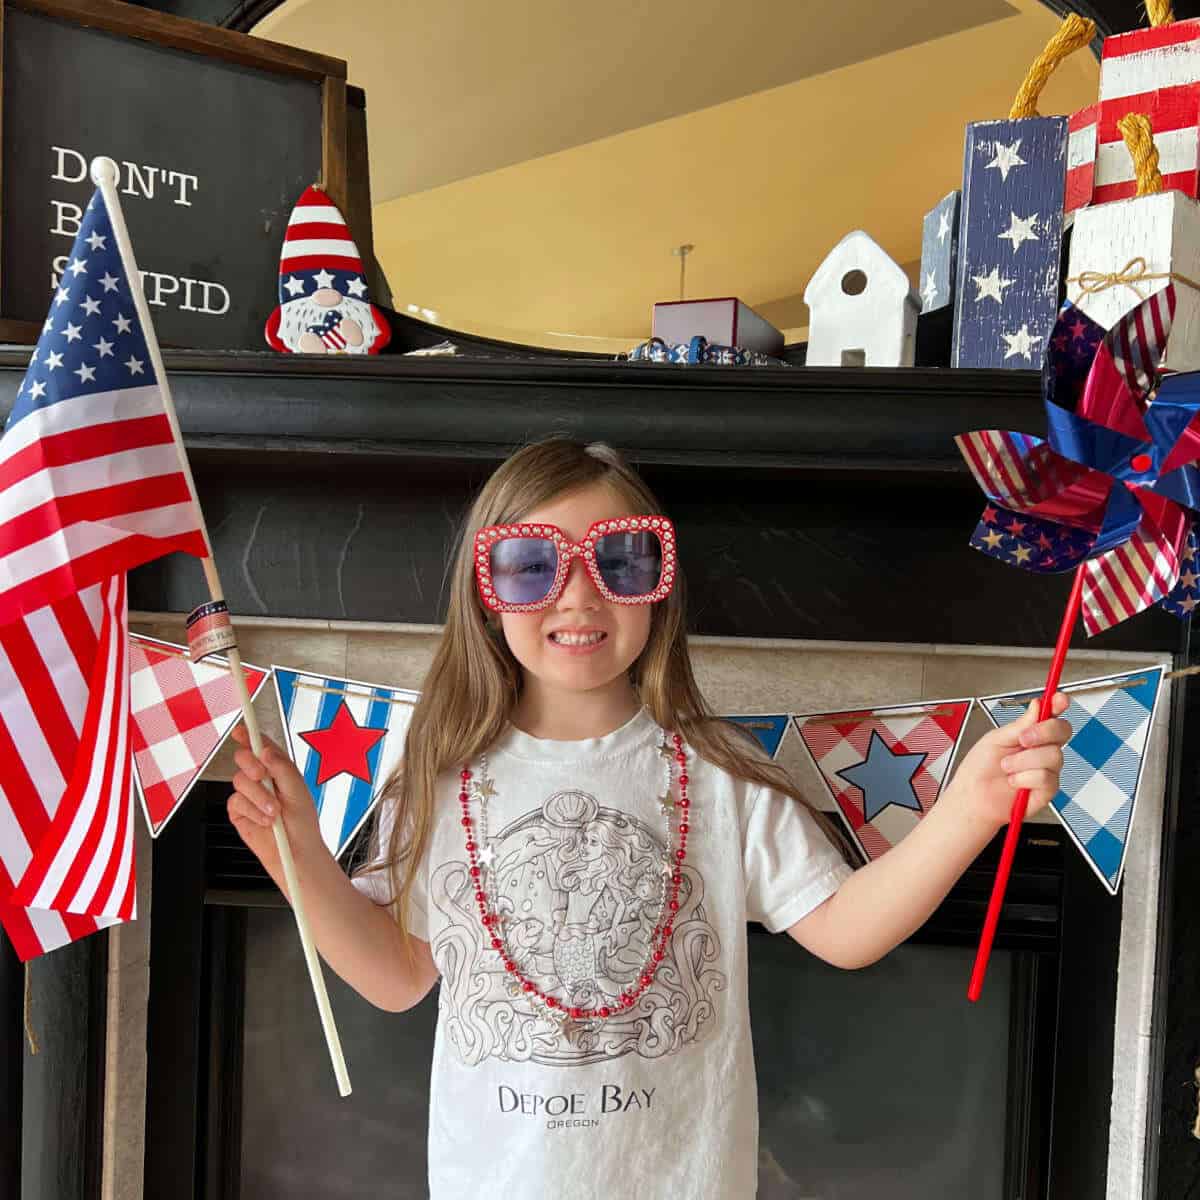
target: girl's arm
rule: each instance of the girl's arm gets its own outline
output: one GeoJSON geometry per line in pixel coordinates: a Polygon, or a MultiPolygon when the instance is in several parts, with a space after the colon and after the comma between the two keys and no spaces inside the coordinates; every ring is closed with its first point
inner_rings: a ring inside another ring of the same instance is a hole
{"type": "Polygon", "coordinates": [[[427,942],[412,936],[412,956],[405,953],[401,931],[387,908],[378,905],[354,887],[321,839],[315,804],[297,768],[274,743],[265,738],[262,759],[256,759],[248,747],[248,737],[240,724],[232,735],[242,748],[234,753],[238,766],[227,808],[231,820],[243,840],[260,861],[290,903],[288,892],[272,829],[275,811],[281,811],[290,844],[307,915],[318,952],[335,972],[374,1006],[390,1011],[405,1011],[421,1001],[439,977],[427,942]],[[261,781],[270,774],[276,794],[272,797],[261,781]]]}
{"type": "MultiPolygon", "coordinates": [[[[1029,816],[1048,805],[1058,791],[1063,759],[1061,748],[1071,736],[1071,726],[1058,718],[1036,723],[1036,700],[1021,720],[985,735],[970,751],[938,801],[907,836],[879,858],[855,872],[835,894],[787,930],[796,941],[833,965],[853,969],[874,963],[918,929],[928,919],[964,871],[1007,821],[1016,790],[1030,787],[1029,816]]],[[[1055,697],[1053,713],[1063,713],[1070,701],[1060,692],[1055,697]]]]}

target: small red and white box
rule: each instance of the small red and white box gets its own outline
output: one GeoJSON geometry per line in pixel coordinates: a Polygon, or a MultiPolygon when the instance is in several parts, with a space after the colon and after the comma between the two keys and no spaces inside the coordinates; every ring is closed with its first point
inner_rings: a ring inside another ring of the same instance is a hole
{"type": "Polygon", "coordinates": [[[1103,46],[1098,104],[1076,114],[1071,118],[1066,210],[1127,199],[1136,196],[1135,173],[1117,124],[1128,112],[1142,113],[1150,119],[1165,189],[1173,189],[1195,198],[1200,188],[1200,20],[1186,20],[1107,37],[1103,46]],[[1089,190],[1086,167],[1093,173],[1089,190]]]}
{"type": "Polygon", "coordinates": [[[777,356],[782,353],[784,346],[783,334],[738,298],[726,297],[687,301],[656,303],[653,308],[652,336],[671,344],[687,343],[693,336],[703,336],[711,344],[731,346],[777,356]]]}

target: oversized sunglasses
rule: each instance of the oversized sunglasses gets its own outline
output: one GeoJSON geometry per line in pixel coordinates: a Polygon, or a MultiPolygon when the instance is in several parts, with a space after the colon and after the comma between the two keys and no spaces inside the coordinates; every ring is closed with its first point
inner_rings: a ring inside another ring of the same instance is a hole
{"type": "Polygon", "coordinates": [[[476,532],[474,545],[476,581],[482,603],[495,612],[534,612],[550,607],[564,590],[572,559],[580,557],[601,596],[612,603],[629,604],[651,603],[662,600],[671,592],[676,572],[675,532],[670,519],[653,514],[598,521],[590,526],[582,542],[573,542],[555,525],[531,523],[487,526],[476,532]]]}

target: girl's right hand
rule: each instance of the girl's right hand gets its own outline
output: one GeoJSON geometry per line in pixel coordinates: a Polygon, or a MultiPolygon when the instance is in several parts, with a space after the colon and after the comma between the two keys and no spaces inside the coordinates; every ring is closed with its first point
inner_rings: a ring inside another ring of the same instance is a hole
{"type": "Polygon", "coordinates": [[[297,858],[323,848],[315,802],[303,778],[290,758],[271,740],[264,737],[262,756],[257,758],[249,747],[249,739],[244,724],[238,723],[231,736],[240,745],[234,756],[238,769],[232,780],[234,790],[227,803],[227,811],[231,822],[241,838],[285,893],[282,867],[273,829],[276,815],[281,813],[293,854],[297,858]],[[274,794],[263,784],[268,775],[273,783],[274,794]]]}

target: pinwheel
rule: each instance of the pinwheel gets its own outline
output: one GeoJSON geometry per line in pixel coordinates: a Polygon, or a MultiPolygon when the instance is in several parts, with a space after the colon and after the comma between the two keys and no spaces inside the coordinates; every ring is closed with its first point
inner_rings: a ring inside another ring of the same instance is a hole
{"type": "Polygon", "coordinates": [[[1048,439],[996,429],[962,434],[956,441],[990,501],[971,543],[985,553],[1036,572],[1062,572],[1083,562],[1082,605],[1085,629],[1091,636],[1158,602],[1181,611],[1172,596],[1179,579],[1192,525],[1200,510],[1200,375],[1169,375],[1158,384],[1158,367],[1170,330],[1175,294],[1170,286],[1129,313],[1108,333],[1069,303],[1062,309],[1044,362],[1043,383],[1048,439]]]}
{"type": "MultiPolygon", "coordinates": [[[[1157,603],[1182,616],[1190,615],[1197,576],[1181,569],[1196,553],[1195,525],[1200,509],[1200,373],[1159,376],[1176,304],[1171,285],[1140,304],[1107,332],[1070,303],[1062,308],[1045,356],[1042,387],[1047,419],[1047,439],[1001,430],[976,431],[955,440],[989,501],[971,544],[990,555],[1038,573],[1077,570],[1042,697],[1039,719],[1047,718],[1080,608],[1089,636],[1157,603]]],[[[968,993],[970,1000],[978,999],[1028,797],[1024,789],[1016,795],[968,993]]]]}

